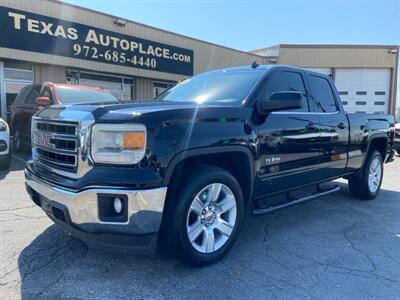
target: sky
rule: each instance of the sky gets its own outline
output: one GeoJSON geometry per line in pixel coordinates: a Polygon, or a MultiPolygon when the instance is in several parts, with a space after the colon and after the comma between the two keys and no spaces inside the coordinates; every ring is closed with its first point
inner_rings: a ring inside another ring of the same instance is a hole
{"type": "MultiPolygon", "coordinates": [[[[253,0],[193,0],[189,1],[177,0],[163,1],[155,0],[65,0],[63,1],[106,13],[210,42],[246,51],[278,44],[377,44],[400,45],[400,0],[297,0],[271,0],[267,1],[253,0]]],[[[400,99],[400,84],[398,84],[398,99],[400,99]]]]}

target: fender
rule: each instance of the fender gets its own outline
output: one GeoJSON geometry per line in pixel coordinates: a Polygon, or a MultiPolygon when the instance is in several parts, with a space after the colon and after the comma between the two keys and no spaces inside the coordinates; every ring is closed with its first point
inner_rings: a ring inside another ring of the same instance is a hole
{"type": "Polygon", "coordinates": [[[240,152],[246,155],[248,159],[250,173],[249,184],[250,188],[250,192],[249,199],[251,200],[253,196],[255,175],[254,159],[250,150],[243,146],[231,145],[233,146],[219,146],[203,148],[196,149],[186,150],[175,155],[169,164],[163,181],[163,185],[167,185],[170,181],[172,175],[177,165],[182,161],[187,158],[197,156],[211,154],[215,154],[231,152],[240,152]]]}
{"type": "MultiPolygon", "coordinates": [[[[385,138],[386,140],[386,145],[387,143],[388,138],[386,133],[375,133],[369,137],[365,150],[363,154],[364,154],[364,156],[362,164],[360,168],[356,173],[356,176],[360,176],[362,174],[362,170],[363,168],[369,152],[370,146],[373,140],[377,139],[378,138],[385,138]]],[[[383,163],[385,163],[386,155],[385,153],[385,157],[381,158],[383,159],[383,163]]]]}

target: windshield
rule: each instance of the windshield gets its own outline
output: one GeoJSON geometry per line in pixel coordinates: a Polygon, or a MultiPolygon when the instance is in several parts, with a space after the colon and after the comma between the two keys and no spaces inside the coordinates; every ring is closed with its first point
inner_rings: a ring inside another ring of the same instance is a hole
{"type": "Polygon", "coordinates": [[[247,96],[259,77],[263,74],[256,70],[239,71],[229,72],[224,71],[204,73],[188,79],[178,84],[155,98],[156,100],[175,101],[192,101],[200,103],[208,102],[229,103],[243,100],[247,96]]]}
{"type": "Polygon", "coordinates": [[[109,93],[104,91],[104,92],[86,88],[74,87],[66,87],[55,87],[56,93],[62,104],[70,104],[94,102],[100,102],[119,101],[113,95],[109,93]]]}

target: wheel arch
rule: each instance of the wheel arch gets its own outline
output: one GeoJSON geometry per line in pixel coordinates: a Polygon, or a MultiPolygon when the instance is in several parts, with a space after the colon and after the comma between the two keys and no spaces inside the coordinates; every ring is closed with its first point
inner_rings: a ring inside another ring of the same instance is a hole
{"type": "Polygon", "coordinates": [[[371,136],[368,142],[365,152],[363,163],[363,166],[368,156],[371,152],[376,150],[377,151],[382,155],[382,159],[384,163],[387,155],[388,139],[387,134],[383,133],[379,133],[381,134],[375,134],[371,136]]]}
{"type": "Polygon", "coordinates": [[[243,146],[218,146],[216,147],[210,147],[203,149],[193,149],[182,152],[176,155],[171,161],[168,166],[163,182],[164,185],[168,185],[175,178],[181,176],[180,172],[184,172],[188,165],[198,164],[209,165],[223,168],[231,173],[239,183],[242,189],[246,203],[246,204],[250,203],[253,196],[254,184],[254,160],[252,154],[248,148],[243,146]]]}

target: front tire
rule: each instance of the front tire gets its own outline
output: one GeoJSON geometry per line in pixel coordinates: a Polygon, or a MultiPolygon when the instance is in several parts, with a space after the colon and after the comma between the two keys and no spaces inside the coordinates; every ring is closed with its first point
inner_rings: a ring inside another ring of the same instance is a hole
{"type": "Polygon", "coordinates": [[[25,151],[25,142],[23,138],[22,132],[19,126],[15,127],[13,135],[13,141],[14,151],[17,153],[21,153],[25,151]]]}
{"type": "Polygon", "coordinates": [[[244,205],[243,193],[237,180],[228,172],[222,169],[211,166],[199,166],[190,172],[190,178],[180,183],[181,187],[180,192],[175,192],[169,200],[169,207],[165,224],[167,230],[163,231],[164,238],[181,260],[188,264],[196,267],[209,265],[219,260],[226,255],[232,246],[238,234],[243,219],[244,205]]]}
{"type": "Polygon", "coordinates": [[[352,195],[358,198],[368,200],[375,198],[378,194],[382,183],[383,175],[383,160],[381,155],[378,151],[373,151],[367,158],[362,169],[361,176],[354,176],[350,178],[348,182],[350,191],[352,195]]]}

